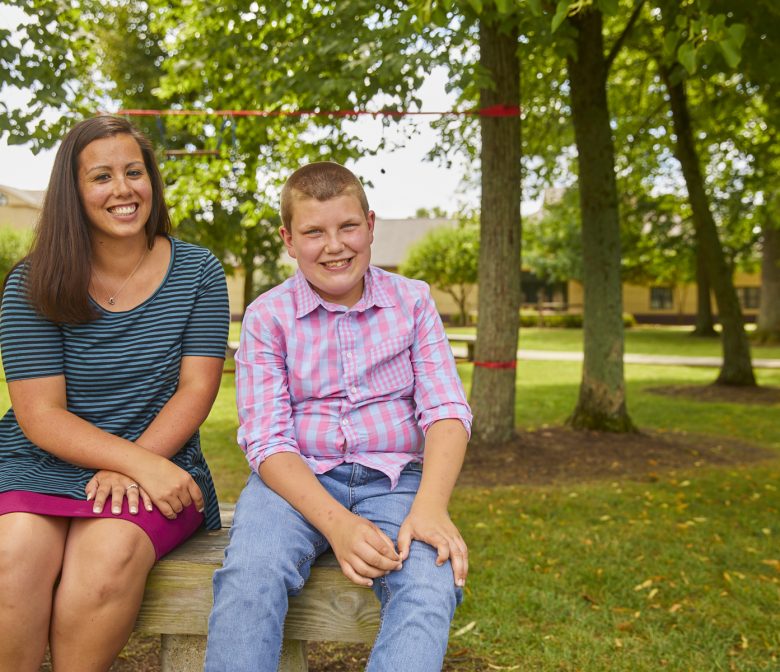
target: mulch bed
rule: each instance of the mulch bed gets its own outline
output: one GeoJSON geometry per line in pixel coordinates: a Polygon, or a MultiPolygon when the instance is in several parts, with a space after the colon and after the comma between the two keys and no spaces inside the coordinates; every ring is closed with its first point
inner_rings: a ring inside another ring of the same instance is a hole
{"type": "Polygon", "coordinates": [[[694,435],[683,432],[641,432],[630,434],[579,431],[557,426],[518,433],[517,439],[502,445],[470,448],[458,483],[462,485],[490,487],[500,485],[545,485],[619,478],[655,480],[661,472],[710,465],[731,465],[749,463],[777,456],[770,450],[732,439],[694,435]]]}
{"type": "Polygon", "coordinates": [[[713,384],[702,386],[670,386],[650,388],[645,388],[645,391],[665,396],[680,397],[695,401],[769,405],[780,404],[780,388],[763,386],[730,386],[713,384]]]}

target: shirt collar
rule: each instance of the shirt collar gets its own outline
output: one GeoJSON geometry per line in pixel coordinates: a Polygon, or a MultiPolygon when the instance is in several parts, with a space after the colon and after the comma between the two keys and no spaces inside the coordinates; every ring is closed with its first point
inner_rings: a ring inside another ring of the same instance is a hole
{"type": "MultiPolygon", "coordinates": [[[[395,305],[388,293],[385,284],[385,278],[370,265],[364,277],[364,290],[361,299],[353,306],[354,310],[361,311],[373,306],[382,307],[391,307],[395,305]]],[[[304,317],[321,305],[327,309],[323,300],[311,287],[300,269],[298,269],[295,276],[294,287],[294,293],[296,304],[296,320],[304,317]]]]}

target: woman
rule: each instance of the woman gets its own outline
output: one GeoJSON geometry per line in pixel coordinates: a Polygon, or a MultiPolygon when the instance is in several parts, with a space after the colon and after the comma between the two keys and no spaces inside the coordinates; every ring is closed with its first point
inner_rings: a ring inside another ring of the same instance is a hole
{"type": "Polygon", "coordinates": [[[7,277],[0,316],[0,344],[12,407],[0,424],[0,672],[38,670],[49,642],[54,670],[106,670],[128,640],[141,602],[146,578],[154,562],[201,527],[219,528],[219,512],[211,476],[200,449],[198,430],[213,404],[221,378],[229,318],[225,279],[220,264],[208,251],[169,237],[170,225],[160,174],[150,142],[124,119],[103,116],[80,122],[65,137],[57,154],[32,251],[7,277]]]}

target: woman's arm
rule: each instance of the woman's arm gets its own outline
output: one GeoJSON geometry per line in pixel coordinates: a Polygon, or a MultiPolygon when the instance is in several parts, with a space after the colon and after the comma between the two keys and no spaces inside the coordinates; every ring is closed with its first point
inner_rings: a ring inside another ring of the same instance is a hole
{"type": "MultiPolygon", "coordinates": [[[[156,454],[170,458],[180,450],[207,417],[219,390],[224,360],[220,358],[188,356],[182,359],[179,384],[176,391],[149,426],[135,443],[156,454]]],[[[130,513],[136,513],[140,501],[148,511],[151,507],[151,500],[144,489],[128,490],[126,479],[122,474],[102,470],[97,472],[87,485],[85,491],[89,500],[94,499],[95,512],[101,512],[106,501],[110,498],[113,513],[121,513],[122,499],[127,495],[130,513]]]]}
{"type": "Polygon", "coordinates": [[[184,356],[181,363],[179,384],[176,391],[136,442],[147,450],[168,458],[173,457],[185,444],[205,420],[209,413],[219,390],[224,363],[224,359],[204,356],[184,356]]]}
{"type": "Polygon", "coordinates": [[[204,509],[203,497],[197,485],[188,473],[163,456],[154,453],[137,444],[106,432],[67,410],[65,377],[61,375],[10,381],[8,387],[13,409],[20,427],[29,440],[41,448],[65,461],[85,468],[110,470],[130,476],[148,492],[153,502],[166,517],[172,518],[186,506],[194,502],[199,510],[204,509]]]}

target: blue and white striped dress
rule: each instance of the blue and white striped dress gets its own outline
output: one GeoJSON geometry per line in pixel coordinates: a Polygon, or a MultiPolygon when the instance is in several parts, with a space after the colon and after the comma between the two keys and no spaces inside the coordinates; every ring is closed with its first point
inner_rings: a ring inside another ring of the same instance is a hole
{"type": "MultiPolygon", "coordinates": [[[[139,306],[124,312],[101,311],[100,318],[87,324],[71,325],[54,323],[38,315],[25,297],[23,266],[10,273],[3,295],[0,317],[0,344],[7,381],[65,375],[68,410],[107,432],[131,441],[137,440],[177,389],[182,356],[224,357],[229,323],[229,311],[225,276],[219,262],[208,250],[171,238],[171,261],[166,276],[157,291],[139,306]]],[[[84,488],[95,471],[70,464],[37,447],[24,436],[11,408],[0,421],[0,492],[19,490],[86,499],[84,488]]],[[[205,527],[213,529],[220,528],[219,508],[211,475],[201,450],[198,431],[171,460],[191,474],[205,496],[205,527]]]]}

